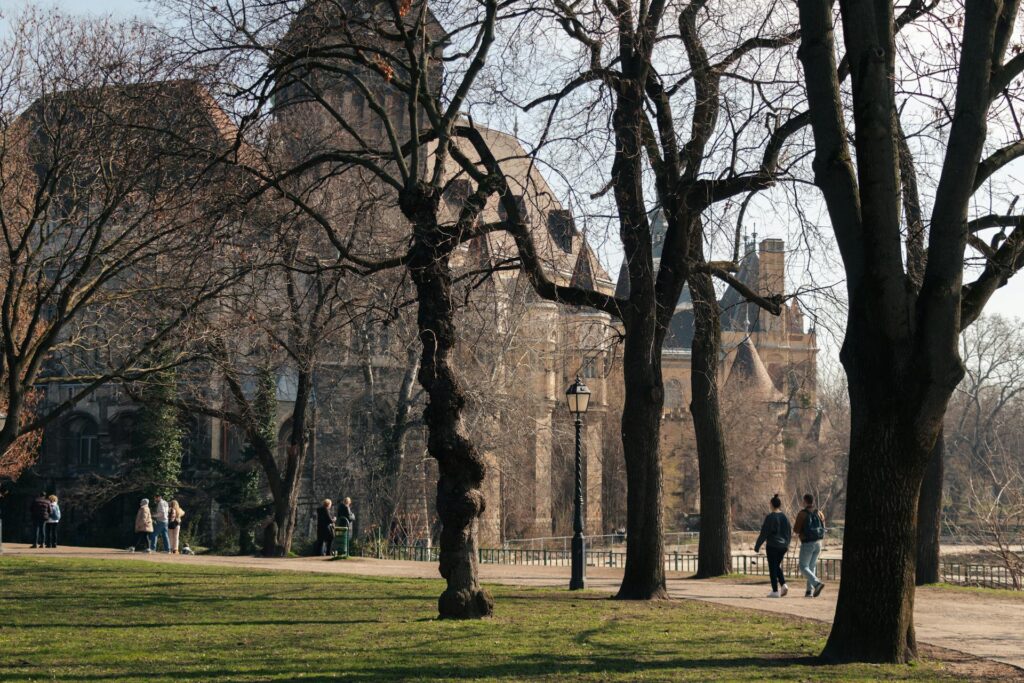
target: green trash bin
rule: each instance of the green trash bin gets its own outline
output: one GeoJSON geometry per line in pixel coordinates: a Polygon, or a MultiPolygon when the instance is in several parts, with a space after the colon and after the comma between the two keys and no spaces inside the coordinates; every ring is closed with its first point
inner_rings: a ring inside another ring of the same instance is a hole
{"type": "Polygon", "coordinates": [[[350,536],[350,527],[346,526],[335,526],[335,542],[338,556],[347,558],[349,556],[350,536]]]}

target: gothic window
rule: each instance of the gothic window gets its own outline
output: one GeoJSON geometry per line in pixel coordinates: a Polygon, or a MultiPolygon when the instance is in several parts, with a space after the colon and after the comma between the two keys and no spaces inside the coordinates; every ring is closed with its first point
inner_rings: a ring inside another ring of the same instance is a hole
{"type": "Polygon", "coordinates": [[[582,377],[590,379],[596,378],[598,377],[597,366],[597,358],[590,358],[584,360],[581,370],[582,377]]]}
{"type": "Polygon", "coordinates": [[[562,251],[568,253],[572,253],[572,243],[573,237],[576,231],[571,213],[565,210],[553,210],[548,214],[547,223],[548,231],[552,238],[562,251]]]}
{"type": "Polygon", "coordinates": [[[65,463],[94,467],[99,465],[100,457],[97,438],[98,428],[95,420],[86,415],[73,415],[65,421],[62,437],[62,449],[65,463]]]}
{"type": "Polygon", "coordinates": [[[449,183],[445,193],[449,201],[453,206],[461,208],[470,194],[472,188],[470,180],[463,178],[458,178],[449,183]]]}
{"type": "Polygon", "coordinates": [[[118,413],[108,424],[108,430],[110,446],[114,460],[120,462],[127,457],[132,446],[133,437],[137,422],[137,417],[134,411],[118,413]]]}

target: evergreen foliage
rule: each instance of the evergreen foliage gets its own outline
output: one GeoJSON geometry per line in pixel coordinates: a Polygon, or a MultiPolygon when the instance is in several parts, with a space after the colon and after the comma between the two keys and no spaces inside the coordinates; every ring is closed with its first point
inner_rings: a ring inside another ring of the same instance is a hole
{"type": "Polygon", "coordinates": [[[154,375],[147,380],[142,391],[142,402],[138,415],[137,427],[134,435],[133,458],[134,480],[154,495],[158,494],[167,499],[173,497],[179,487],[182,467],[184,431],[180,422],[179,409],[171,404],[176,394],[176,379],[174,371],[165,371],[154,375]]]}

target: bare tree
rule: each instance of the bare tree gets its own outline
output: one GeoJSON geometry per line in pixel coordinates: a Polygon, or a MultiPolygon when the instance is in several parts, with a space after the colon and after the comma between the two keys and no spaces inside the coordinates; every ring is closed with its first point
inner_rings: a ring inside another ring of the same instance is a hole
{"type": "Polygon", "coordinates": [[[923,477],[942,425],[947,403],[964,373],[956,342],[961,330],[976,319],[995,290],[1020,268],[1024,241],[1019,215],[970,218],[973,193],[1024,149],[1013,126],[1005,126],[994,103],[1013,94],[1024,60],[1009,54],[1019,2],[968,3],[943,15],[925,14],[924,32],[957,47],[943,52],[952,61],[938,78],[944,138],[935,142],[937,178],[927,224],[927,255],[918,286],[913,269],[921,264],[912,256],[905,262],[901,181],[898,59],[919,49],[910,41],[896,41],[900,19],[889,2],[844,3],[839,10],[852,87],[848,98],[840,88],[832,5],[824,0],[800,1],[801,56],[816,150],[814,178],[824,197],[843,259],[849,296],[849,317],[841,357],[848,376],[851,408],[850,464],[847,507],[843,574],[835,619],[823,656],[838,661],[906,661],[916,656],[913,616],[917,508],[923,477]],[[977,278],[964,284],[965,247],[976,244],[985,261],[977,278]],[[988,225],[1011,231],[989,245],[977,239],[977,232],[988,225]],[[852,151],[846,118],[852,119],[852,151]]]}
{"type": "Polygon", "coordinates": [[[3,38],[0,87],[0,285],[3,289],[0,317],[0,370],[7,421],[0,433],[0,452],[18,452],[22,436],[40,431],[104,383],[118,377],[137,378],[177,363],[190,354],[177,334],[234,276],[213,259],[225,224],[209,213],[203,186],[213,176],[214,157],[193,154],[190,141],[204,138],[206,150],[224,142],[219,121],[185,82],[152,83],[174,76],[165,47],[144,27],[100,21],[74,21],[58,14],[28,10],[13,17],[3,38]],[[47,402],[40,399],[50,381],[76,385],[73,395],[47,402]],[[136,303],[149,302],[145,318],[133,318],[136,303]],[[183,96],[196,106],[181,107],[183,96]]]}

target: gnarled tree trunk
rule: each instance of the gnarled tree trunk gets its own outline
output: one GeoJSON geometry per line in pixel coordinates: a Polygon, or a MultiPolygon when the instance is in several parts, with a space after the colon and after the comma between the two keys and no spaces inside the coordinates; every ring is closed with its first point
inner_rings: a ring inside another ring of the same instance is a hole
{"type": "Polygon", "coordinates": [[[453,371],[450,357],[456,342],[451,270],[449,260],[455,242],[444,235],[436,221],[436,199],[418,198],[419,206],[410,207],[405,214],[414,216],[414,241],[410,251],[409,271],[417,292],[418,308],[417,320],[422,352],[418,378],[428,397],[424,418],[429,431],[428,452],[438,461],[437,508],[442,524],[440,543],[440,572],[448,586],[438,599],[439,616],[443,618],[477,618],[491,615],[494,601],[478,582],[478,524],[485,507],[481,486],[486,470],[483,459],[465,434],[462,416],[465,400],[464,393],[453,371]]]}

